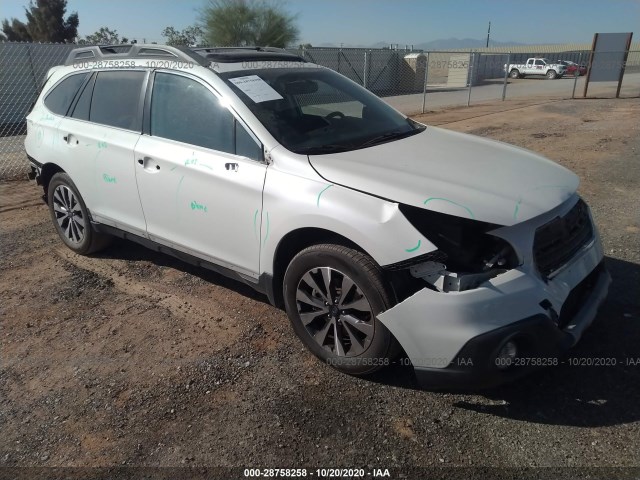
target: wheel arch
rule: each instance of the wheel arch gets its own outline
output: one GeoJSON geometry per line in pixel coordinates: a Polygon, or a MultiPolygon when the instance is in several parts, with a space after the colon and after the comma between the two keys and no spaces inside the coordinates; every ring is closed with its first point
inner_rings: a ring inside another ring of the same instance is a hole
{"type": "Polygon", "coordinates": [[[48,188],[51,180],[54,175],[58,173],[67,173],[60,166],[54,163],[47,163],[42,166],[41,171],[38,182],[43,188],[44,192],[44,200],[48,205],[48,188]]]}
{"type": "Polygon", "coordinates": [[[273,258],[273,270],[271,295],[274,297],[271,300],[274,305],[281,308],[284,306],[283,287],[284,274],[291,260],[301,251],[306,248],[314,245],[327,243],[341,245],[358,251],[372,258],[366,250],[356,243],[344,236],[329,230],[323,228],[313,227],[301,227],[286,234],[278,243],[273,258]]]}

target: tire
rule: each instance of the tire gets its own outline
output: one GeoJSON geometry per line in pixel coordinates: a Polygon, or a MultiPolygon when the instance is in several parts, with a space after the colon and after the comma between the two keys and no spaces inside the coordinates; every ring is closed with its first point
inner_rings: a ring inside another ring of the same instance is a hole
{"type": "Polygon", "coordinates": [[[47,188],[49,210],[53,222],[58,234],[67,247],[76,253],[83,255],[89,255],[105,248],[111,241],[111,236],[98,233],[92,227],[89,214],[85,204],[74,183],[66,173],[57,173],[52,178],[47,188]]]}
{"type": "Polygon", "coordinates": [[[509,74],[510,78],[515,79],[520,78],[520,72],[516,69],[512,69],[509,74]]]}
{"type": "Polygon", "coordinates": [[[556,71],[554,70],[549,70],[546,74],[547,79],[548,79],[552,80],[557,78],[558,76],[556,71]]]}
{"type": "Polygon", "coordinates": [[[305,248],[293,258],[286,271],[283,284],[285,307],[294,331],[304,344],[315,356],[342,372],[354,375],[363,375],[371,373],[389,364],[399,349],[395,340],[387,328],[375,316],[393,306],[391,292],[383,279],[381,270],[370,257],[350,248],[331,244],[321,244],[305,248]]]}

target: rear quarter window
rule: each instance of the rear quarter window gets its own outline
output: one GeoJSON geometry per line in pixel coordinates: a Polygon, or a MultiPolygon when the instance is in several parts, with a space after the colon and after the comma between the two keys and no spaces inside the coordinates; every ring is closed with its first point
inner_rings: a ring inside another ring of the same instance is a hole
{"type": "Polygon", "coordinates": [[[80,87],[84,82],[88,75],[88,73],[72,74],[65,78],[48,93],[44,100],[45,106],[52,112],[58,115],[66,115],[71,104],[80,87]]]}
{"type": "Polygon", "coordinates": [[[98,73],[93,91],[90,109],[89,120],[92,122],[125,129],[139,131],[141,130],[141,109],[140,100],[146,73],[141,71],[104,71],[98,73]]]}

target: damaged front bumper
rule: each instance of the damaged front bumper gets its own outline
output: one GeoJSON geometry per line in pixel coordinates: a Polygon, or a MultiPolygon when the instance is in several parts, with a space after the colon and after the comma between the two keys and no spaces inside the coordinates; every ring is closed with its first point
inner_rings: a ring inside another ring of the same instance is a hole
{"type": "Polygon", "coordinates": [[[611,279],[604,265],[602,247],[597,232],[592,241],[551,279],[545,279],[527,267],[508,271],[489,280],[477,288],[464,291],[438,292],[426,287],[377,317],[389,329],[402,346],[413,366],[420,385],[427,388],[485,388],[515,379],[538,367],[557,364],[559,355],[577,343],[585,329],[593,322],[598,308],[606,297],[611,279]],[[517,356],[510,365],[505,365],[500,353],[508,341],[517,346],[517,356]]]}

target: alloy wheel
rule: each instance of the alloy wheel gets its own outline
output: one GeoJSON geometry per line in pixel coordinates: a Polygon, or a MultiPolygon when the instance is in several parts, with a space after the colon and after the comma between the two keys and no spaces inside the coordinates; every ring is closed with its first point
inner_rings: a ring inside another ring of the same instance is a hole
{"type": "Polygon", "coordinates": [[[358,285],[349,277],[338,270],[328,267],[319,267],[307,271],[300,279],[296,293],[297,307],[300,320],[313,339],[323,348],[338,356],[358,356],[365,352],[373,339],[375,328],[375,317],[369,302],[358,285]]]}
{"type": "Polygon", "coordinates": [[[85,236],[85,221],[79,201],[70,188],[64,185],[59,185],[54,189],[53,200],[53,208],[55,217],[62,232],[68,240],[74,243],[81,243],[85,236]]]}

